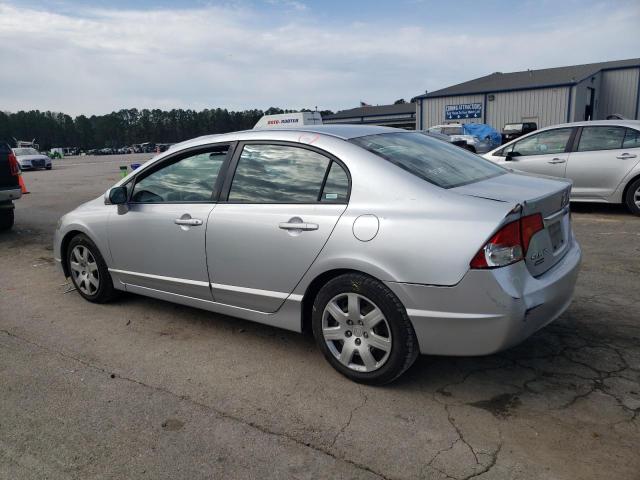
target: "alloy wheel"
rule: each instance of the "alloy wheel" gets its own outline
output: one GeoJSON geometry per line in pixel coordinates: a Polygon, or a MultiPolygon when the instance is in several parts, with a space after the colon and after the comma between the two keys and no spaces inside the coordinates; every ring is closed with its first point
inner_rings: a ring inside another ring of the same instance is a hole
{"type": "Polygon", "coordinates": [[[99,289],[100,281],[98,266],[95,258],[89,249],[83,245],[76,245],[72,251],[69,260],[69,266],[71,270],[76,287],[83,293],[89,296],[95,295],[99,289]]]}
{"type": "Polygon", "coordinates": [[[365,296],[355,293],[342,293],[332,298],[324,308],[322,319],[322,335],[330,351],[337,360],[349,369],[360,372],[372,372],[383,366],[389,357],[392,345],[391,330],[384,315],[377,305],[365,296]]]}
{"type": "Polygon", "coordinates": [[[633,198],[633,200],[636,206],[640,209],[640,187],[638,187],[634,193],[633,198]]]}

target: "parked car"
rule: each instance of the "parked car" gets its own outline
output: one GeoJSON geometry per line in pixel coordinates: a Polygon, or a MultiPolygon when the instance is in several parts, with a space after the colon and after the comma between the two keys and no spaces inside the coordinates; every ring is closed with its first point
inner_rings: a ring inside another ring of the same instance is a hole
{"type": "Polygon", "coordinates": [[[484,157],[498,164],[522,171],[570,179],[573,183],[571,201],[580,202],[624,203],[633,214],[640,215],[640,121],[630,120],[605,120],[569,123],[543,128],[520,138],[488,153],[484,157]]]}
{"type": "Polygon", "coordinates": [[[54,256],[81,296],[96,304],[111,300],[119,289],[297,331],[312,330],[321,351],[335,370],[360,383],[383,384],[400,376],[420,354],[459,355],[487,355],[518,343],[559,316],[570,303],[582,253],[572,231],[568,206],[570,182],[513,173],[451,144],[414,132],[376,126],[326,125],[248,131],[201,137],[176,146],[139,167],[104,194],[61,217],[54,238],[54,256]]]}
{"type": "Polygon", "coordinates": [[[440,133],[435,130],[420,130],[420,133],[439,140],[454,144],[459,147],[467,149],[467,142],[464,140],[453,140],[451,136],[440,133]]]}
{"type": "Polygon", "coordinates": [[[19,183],[20,168],[15,155],[7,143],[0,141],[0,231],[10,229],[14,223],[14,201],[21,197],[21,189],[19,183]]]}
{"type": "Polygon", "coordinates": [[[13,151],[22,170],[42,169],[52,170],[52,159],[46,155],[39,152],[36,149],[29,147],[14,148],[13,151]]]}
{"type": "Polygon", "coordinates": [[[476,128],[479,124],[456,124],[437,125],[426,130],[429,132],[443,134],[449,136],[452,142],[474,153],[486,153],[500,144],[499,135],[496,131],[489,131],[493,129],[487,125],[481,124],[487,128],[479,135],[466,130],[476,128]]]}
{"type": "Polygon", "coordinates": [[[533,131],[537,130],[537,124],[534,122],[522,122],[520,123],[509,123],[504,125],[502,132],[502,144],[505,144],[513,140],[533,131]]]}

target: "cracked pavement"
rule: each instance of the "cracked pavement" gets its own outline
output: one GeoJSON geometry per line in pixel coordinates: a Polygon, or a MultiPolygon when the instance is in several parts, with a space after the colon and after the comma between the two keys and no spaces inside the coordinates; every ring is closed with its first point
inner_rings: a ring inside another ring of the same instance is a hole
{"type": "MultiPolygon", "coordinates": [[[[18,201],[15,230],[0,237],[0,478],[213,478],[566,479],[637,479],[640,471],[640,313],[640,220],[616,206],[573,205],[573,226],[585,254],[573,304],[563,316],[519,346],[496,355],[470,358],[423,357],[396,383],[380,388],[358,385],[343,378],[325,362],[310,337],[130,294],[109,305],[91,305],[72,292],[64,295],[64,280],[51,261],[51,238],[58,216],[96,195],[117,180],[119,157],[61,159],[52,172],[27,172],[24,179],[33,193],[18,201]]],[[[138,156],[126,156],[126,163],[140,161],[138,156]]]]}

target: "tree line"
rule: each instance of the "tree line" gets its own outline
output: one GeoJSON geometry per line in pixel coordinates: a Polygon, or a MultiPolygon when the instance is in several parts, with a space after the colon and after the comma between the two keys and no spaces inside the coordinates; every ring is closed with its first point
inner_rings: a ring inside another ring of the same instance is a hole
{"type": "MultiPolygon", "coordinates": [[[[74,117],[63,113],[35,110],[12,113],[0,111],[0,141],[6,141],[13,145],[13,140],[35,140],[41,150],[48,150],[54,147],[74,147],[84,150],[98,148],[117,148],[145,142],[162,143],[174,143],[203,135],[251,129],[263,115],[298,112],[295,110],[288,110],[272,107],[265,111],[257,109],[238,111],[230,111],[220,108],[197,111],[189,109],[173,109],[169,111],[157,109],[124,109],[104,115],[93,115],[89,117],[82,115],[74,117]]],[[[321,111],[323,115],[331,114],[331,111],[321,111]]],[[[306,108],[299,111],[311,111],[306,108]]]]}

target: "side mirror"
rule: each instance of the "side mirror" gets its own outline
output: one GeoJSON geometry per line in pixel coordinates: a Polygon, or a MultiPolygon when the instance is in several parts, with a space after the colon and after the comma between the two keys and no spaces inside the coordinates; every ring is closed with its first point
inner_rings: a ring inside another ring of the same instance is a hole
{"type": "Polygon", "coordinates": [[[505,157],[505,161],[514,161],[514,159],[520,155],[518,152],[512,151],[510,151],[506,153],[505,157]]]}
{"type": "Polygon", "coordinates": [[[119,187],[114,187],[108,191],[108,198],[110,204],[119,205],[127,203],[127,199],[128,195],[127,188],[124,186],[117,186],[119,187]]]}

